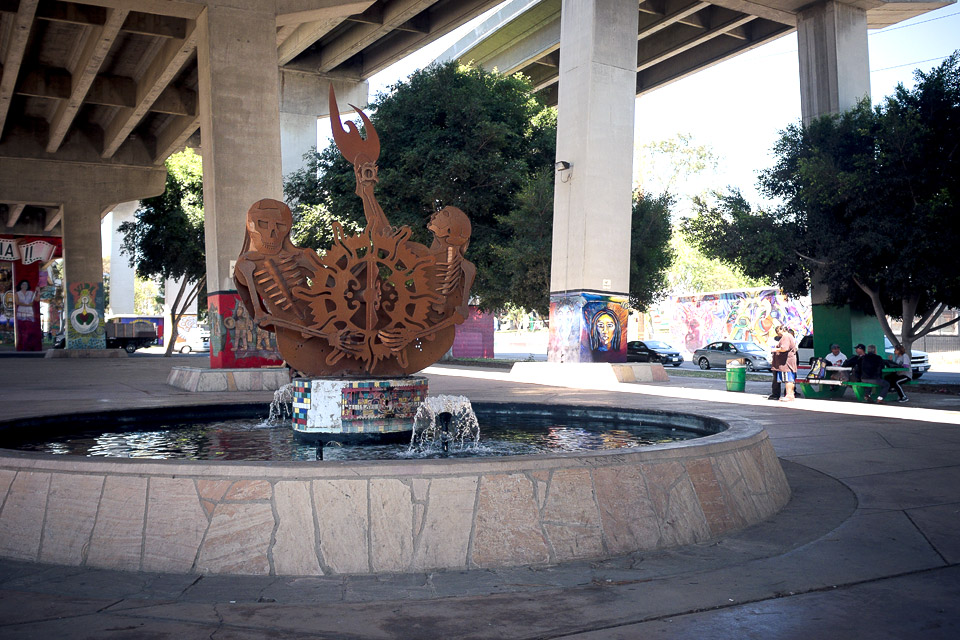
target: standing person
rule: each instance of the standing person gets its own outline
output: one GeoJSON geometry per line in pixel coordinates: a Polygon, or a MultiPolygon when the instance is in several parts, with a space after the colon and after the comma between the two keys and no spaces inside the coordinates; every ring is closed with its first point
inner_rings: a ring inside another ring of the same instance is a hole
{"type": "MultiPolygon", "coordinates": [[[[882,377],[882,370],[888,363],[885,359],[881,358],[876,352],[876,345],[871,344],[867,346],[866,354],[860,358],[860,381],[864,383],[876,384],[880,387],[877,399],[877,403],[883,402],[884,397],[890,389],[890,383],[882,377]]],[[[870,393],[865,393],[865,398],[869,403],[871,395],[870,393]]]]}
{"type": "Polygon", "coordinates": [[[791,330],[785,326],[778,329],[780,337],[777,346],[770,351],[774,354],[772,368],[776,373],[776,381],[784,383],[786,390],[785,396],[780,401],[789,402],[796,400],[794,394],[797,369],[797,344],[791,330]]]}
{"type": "MultiPolygon", "coordinates": [[[[776,365],[777,361],[777,357],[775,354],[772,358],[771,370],[773,377],[770,395],[768,397],[769,400],[780,400],[782,388],[781,389],[780,375],[776,365]]],[[[779,341],[782,334],[782,327],[778,325],[773,330],[779,346],[779,341]]],[[[775,346],[771,351],[771,353],[775,352],[776,348],[775,346]]]]}
{"type": "Polygon", "coordinates": [[[889,374],[885,378],[898,395],[898,402],[902,403],[909,401],[901,385],[912,380],[912,374],[910,359],[906,356],[904,347],[900,343],[894,347],[894,364],[898,367],[906,369],[908,371],[900,371],[889,374]]]}

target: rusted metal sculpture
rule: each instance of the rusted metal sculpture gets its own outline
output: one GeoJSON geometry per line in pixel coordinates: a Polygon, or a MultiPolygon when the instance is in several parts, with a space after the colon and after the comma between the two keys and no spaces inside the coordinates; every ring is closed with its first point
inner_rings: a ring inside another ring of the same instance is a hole
{"type": "Polygon", "coordinates": [[[356,107],[368,134],[364,140],[352,121],[343,129],[332,87],[330,101],[334,140],[342,154],[354,167],[357,182],[356,193],[362,199],[367,228],[355,235],[348,235],[339,223],[333,223],[334,243],[322,258],[312,250],[294,246],[289,236],[293,221],[290,209],[282,202],[264,198],[248,210],[245,243],[236,265],[235,278],[241,299],[258,327],[276,332],[279,351],[290,366],[308,376],[363,376],[388,377],[413,373],[437,361],[452,346],[456,326],[468,316],[469,292],[475,276],[475,266],[464,258],[471,232],[471,222],[461,210],[449,206],[433,214],[427,227],[435,236],[430,248],[410,240],[410,227],[391,227],[374,194],[380,148],[376,131],[367,116],[356,107]]]}

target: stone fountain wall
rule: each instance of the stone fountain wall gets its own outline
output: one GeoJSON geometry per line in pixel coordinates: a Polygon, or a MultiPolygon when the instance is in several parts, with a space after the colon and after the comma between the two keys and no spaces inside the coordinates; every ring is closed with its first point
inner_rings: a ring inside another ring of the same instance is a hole
{"type": "Polygon", "coordinates": [[[764,521],[785,505],[791,493],[765,431],[746,420],[715,436],[640,450],[493,459],[342,463],[244,463],[111,460],[39,455],[0,450],[0,556],[29,561],[140,571],[213,574],[309,575],[459,569],[547,563],[603,557],[701,542],[764,521]]]}

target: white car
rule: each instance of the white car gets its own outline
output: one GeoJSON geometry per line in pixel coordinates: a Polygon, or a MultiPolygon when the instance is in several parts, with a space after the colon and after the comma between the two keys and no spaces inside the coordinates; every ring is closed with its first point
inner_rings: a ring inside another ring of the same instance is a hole
{"type": "Polygon", "coordinates": [[[176,349],[181,353],[189,353],[193,352],[202,353],[208,353],[210,348],[209,339],[209,331],[205,330],[194,330],[182,336],[183,340],[178,340],[176,349]]]}

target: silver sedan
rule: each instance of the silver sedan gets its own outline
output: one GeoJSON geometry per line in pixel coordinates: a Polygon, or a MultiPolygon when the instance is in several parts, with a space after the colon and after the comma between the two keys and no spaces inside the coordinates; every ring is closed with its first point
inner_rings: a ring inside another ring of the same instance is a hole
{"type": "Polygon", "coordinates": [[[743,360],[748,370],[753,371],[768,370],[772,367],[769,357],[763,349],[754,343],[739,341],[718,341],[698,349],[693,353],[692,362],[696,363],[700,368],[705,370],[714,367],[725,368],[729,360],[743,360]]]}

